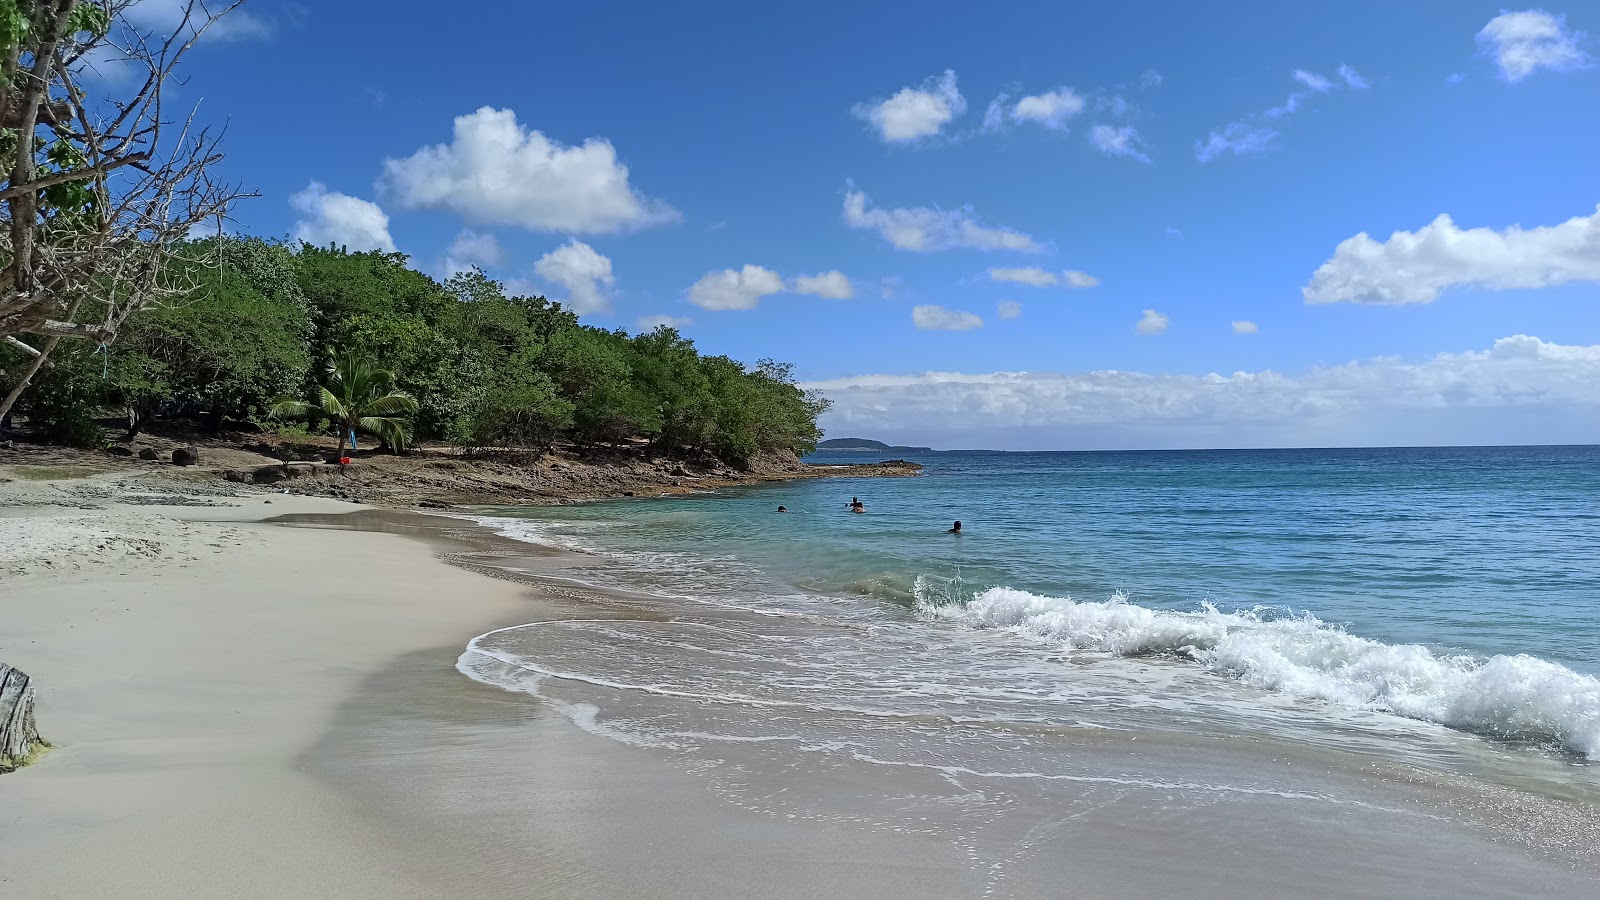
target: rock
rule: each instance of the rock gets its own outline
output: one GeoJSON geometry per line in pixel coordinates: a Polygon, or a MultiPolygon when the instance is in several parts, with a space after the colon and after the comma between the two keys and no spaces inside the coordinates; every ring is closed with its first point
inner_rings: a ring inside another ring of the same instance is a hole
{"type": "Polygon", "coordinates": [[[690,477],[688,472],[681,466],[674,467],[669,474],[675,477],[690,477]]]}
{"type": "Polygon", "coordinates": [[[199,461],[199,455],[197,449],[190,447],[175,449],[172,454],[172,461],[175,465],[182,466],[191,466],[196,465],[199,461]]]}
{"type": "Polygon", "coordinates": [[[153,448],[147,447],[142,449],[138,452],[138,456],[141,460],[152,461],[160,460],[160,454],[153,448]]]}
{"type": "Polygon", "coordinates": [[[134,455],[133,450],[127,446],[117,445],[113,445],[106,448],[105,452],[111,455],[121,457],[130,457],[134,455]]]}
{"type": "Polygon", "coordinates": [[[249,472],[235,470],[225,472],[224,477],[226,481],[238,483],[252,483],[252,478],[249,472]]]}
{"type": "Polygon", "coordinates": [[[285,479],[290,476],[282,466],[264,466],[253,470],[249,480],[258,485],[267,485],[274,484],[285,479]]]}

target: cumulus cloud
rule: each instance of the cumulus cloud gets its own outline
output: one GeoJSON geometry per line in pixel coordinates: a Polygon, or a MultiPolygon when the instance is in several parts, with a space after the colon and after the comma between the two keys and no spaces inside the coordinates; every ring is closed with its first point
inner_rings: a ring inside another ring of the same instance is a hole
{"type": "Polygon", "coordinates": [[[851,299],[854,294],[854,288],[848,277],[837,269],[812,276],[796,276],[791,283],[790,290],[796,293],[812,295],[830,299],[851,299]]]}
{"type": "Polygon", "coordinates": [[[852,110],[853,115],[869,123],[883,140],[892,143],[903,143],[938,134],[944,125],[966,112],[966,101],[958,90],[956,72],[947,69],[943,74],[926,79],[920,87],[905,87],[886,100],[875,100],[856,105],[852,110]]]}
{"type": "Polygon", "coordinates": [[[1141,318],[1135,325],[1135,330],[1142,335],[1154,335],[1162,333],[1169,327],[1169,317],[1153,309],[1145,309],[1141,318]]]}
{"type": "Polygon", "coordinates": [[[464,229],[456,237],[446,252],[444,263],[442,267],[447,278],[475,267],[482,269],[501,265],[504,261],[504,253],[497,239],[493,234],[464,229]]]}
{"type": "Polygon", "coordinates": [[[1247,320],[1234,320],[1232,323],[1232,329],[1234,333],[1247,335],[1258,334],[1259,328],[1255,322],[1247,320]]]}
{"type": "Polygon", "coordinates": [[[1560,224],[1524,230],[1514,225],[1500,232],[1487,228],[1461,229],[1444,213],[1416,232],[1398,231],[1381,243],[1363,232],[1338,244],[1332,258],[1317,269],[1302,294],[1311,303],[1352,302],[1382,304],[1429,303],[1450,287],[1473,286],[1494,290],[1538,288],[1578,281],[1600,281],[1600,208],[1592,216],[1572,218],[1560,224]]]}
{"type": "Polygon", "coordinates": [[[850,228],[876,231],[896,249],[918,252],[930,252],[952,249],[1009,250],[1031,253],[1042,253],[1044,248],[1027,234],[1001,226],[992,227],[979,224],[970,206],[952,210],[923,207],[890,209],[870,207],[867,195],[851,186],[844,198],[843,219],[850,228]]]}
{"type": "Polygon", "coordinates": [[[1520,335],[1497,340],[1489,350],[1441,354],[1416,363],[1390,357],[1317,368],[1296,376],[1269,371],[1195,375],[1105,371],[1070,373],[999,372],[986,374],[867,375],[801,385],[822,391],[835,404],[822,423],[830,432],[868,433],[943,445],[1011,448],[1401,445],[1427,443],[1600,442],[1600,346],[1564,346],[1520,335]]]}
{"type": "Polygon", "coordinates": [[[1118,127],[1105,124],[1097,124],[1090,131],[1090,142],[1105,155],[1131,158],[1148,164],[1151,160],[1143,148],[1143,140],[1133,126],[1118,127]]]}
{"type": "Polygon", "coordinates": [[[544,255],[535,263],[534,271],[542,280],[566,288],[568,306],[579,314],[606,312],[610,309],[609,289],[615,284],[611,260],[596,251],[590,246],[574,238],[567,243],[544,255]]]}
{"type": "MultiPolygon", "coordinates": [[[[140,0],[124,11],[123,17],[129,26],[142,32],[150,32],[163,36],[172,35],[181,28],[186,36],[192,34],[196,26],[204,23],[206,18],[198,9],[186,19],[186,12],[189,8],[189,0],[140,0]]],[[[237,9],[216,19],[205,31],[204,39],[211,41],[240,41],[270,37],[275,29],[272,22],[245,9],[237,9]]],[[[226,4],[213,3],[214,10],[226,4]]]]}
{"type": "Polygon", "coordinates": [[[913,323],[917,329],[928,330],[967,331],[983,326],[981,317],[973,313],[948,309],[939,305],[926,304],[914,307],[912,311],[913,323]]]}
{"type": "Polygon", "coordinates": [[[1587,36],[1581,32],[1566,30],[1565,17],[1553,15],[1542,10],[1504,11],[1488,23],[1476,36],[1481,52],[1493,58],[1506,82],[1517,83],[1540,69],[1562,71],[1588,67],[1593,59],[1581,48],[1581,43],[1587,36]]]}
{"type": "Polygon", "coordinates": [[[679,213],[664,203],[637,193],[629,182],[629,168],[620,162],[610,141],[593,136],[577,146],[566,146],[518,123],[515,112],[486,106],[454,120],[454,141],[422,148],[407,158],[385,160],[379,189],[402,208],[448,210],[474,223],[520,226],[532,230],[587,234],[623,232],[679,220],[679,213]]]}
{"type": "Polygon", "coordinates": [[[668,314],[656,314],[639,317],[635,322],[635,330],[639,333],[646,333],[654,330],[659,327],[664,326],[680,330],[693,324],[693,318],[672,316],[668,314]]]}
{"type": "Polygon", "coordinates": [[[1067,286],[1080,289],[1094,287],[1100,284],[1099,280],[1093,276],[1085,272],[1077,270],[1067,270],[1062,273],[1067,286]]]}
{"type": "Polygon", "coordinates": [[[335,245],[346,247],[352,251],[380,250],[386,252],[395,252],[397,248],[388,230],[389,218],[377,204],[341,193],[328,191],[322,183],[311,181],[307,187],[289,198],[290,205],[303,217],[294,225],[293,236],[298,241],[317,246],[335,245]]]}
{"type": "Polygon", "coordinates": [[[1020,317],[1022,310],[1022,306],[1019,302],[1007,300],[1005,301],[1000,301],[997,306],[997,316],[1003,320],[1012,320],[1020,317]]]}
{"type": "Polygon", "coordinates": [[[1065,131],[1070,120],[1084,110],[1087,102],[1071,88],[1061,87],[1041,94],[1021,97],[1011,109],[1011,118],[1017,122],[1031,122],[1050,129],[1065,131]]]}
{"type": "Polygon", "coordinates": [[[746,310],[756,308],[763,297],[778,293],[784,289],[784,281],[777,273],[763,267],[747,264],[740,270],[730,269],[705,274],[686,291],[689,302],[709,310],[746,310]]]}

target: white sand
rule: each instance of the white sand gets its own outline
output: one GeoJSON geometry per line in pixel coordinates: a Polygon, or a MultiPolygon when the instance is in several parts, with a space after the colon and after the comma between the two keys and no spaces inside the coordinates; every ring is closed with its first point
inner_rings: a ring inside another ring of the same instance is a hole
{"type": "Polygon", "coordinates": [[[403,653],[454,646],[517,611],[523,588],[451,568],[405,537],[254,525],[250,520],[283,513],[355,509],[332,501],[274,495],[240,498],[238,506],[193,508],[137,507],[98,511],[10,508],[0,520],[0,657],[36,678],[40,730],[58,745],[41,762],[0,779],[0,897],[423,897],[373,823],[350,810],[333,788],[299,771],[298,757],[330,726],[335,711],[366,677],[403,653]]]}

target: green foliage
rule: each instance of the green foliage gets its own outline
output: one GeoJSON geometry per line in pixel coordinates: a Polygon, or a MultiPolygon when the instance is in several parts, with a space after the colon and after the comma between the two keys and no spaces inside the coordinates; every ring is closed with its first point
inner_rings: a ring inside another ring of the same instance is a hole
{"type": "Polygon", "coordinates": [[[96,448],[106,445],[107,436],[98,421],[102,406],[103,387],[101,358],[87,347],[74,346],[53,356],[53,365],[40,371],[18,405],[18,411],[27,418],[34,433],[47,440],[75,447],[96,448]]]}
{"type": "Polygon", "coordinates": [[[666,326],[638,336],[583,325],[572,312],[541,297],[508,296],[503,286],[475,270],[454,276],[442,285],[408,267],[403,255],[301,246],[293,249],[256,239],[221,236],[198,241],[185,255],[208,263],[170,262],[172,279],[196,285],[184,299],[134,319],[108,353],[49,376],[51,397],[71,401],[48,426],[66,435],[102,404],[123,409],[134,432],[153,414],[205,414],[215,421],[295,417],[320,430],[331,419],[342,438],[352,428],[374,434],[396,450],[415,440],[450,440],[470,450],[544,451],[562,440],[584,449],[624,445],[675,458],[714,457],[739,466],[765,452],[808,451],[820,436],[815,420],[827,403],[799,389],[788,366],[764,360],[753,369],[725,356],[705,357],[680,333],[666,326]],[[311,362],[314,358],[336,360],[317,383],[311,362]]]}
{"type": "Polygon", "coordinates": [[[403,452],[408,442],[406,417],[417,411],[417,401],[396,389],[396,380],[393,373],[376,365],[371,358],[345,350],[328,363],[325,383],[313,392],[311,400],[280,399],[272,405],[271,416],[283,418],[302,418],[315,415],[329,418],[339,430],[341,454],[350,433],[357,431],[375,435],[396,452],[403,452]]]}
{"type": "Polygon", "coordinates": [[[185,299],[150,311],[132,321],[111,351],[113,400],[129,410],[131,432],[163,404],[208,413],[216,419],[260,419],[274,397],[299,392],[311,367],[310,340],[313,331],[310,310],[294,276],[294,258],[286,248],[254,239],[212,238],[195,245],[195,256],[209,260],[209,265],[178,261],[172,264],[198,286],[185,299]]]}

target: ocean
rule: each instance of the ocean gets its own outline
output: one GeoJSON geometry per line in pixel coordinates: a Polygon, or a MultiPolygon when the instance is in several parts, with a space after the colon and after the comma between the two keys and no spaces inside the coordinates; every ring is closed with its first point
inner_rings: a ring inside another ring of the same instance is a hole
{"type": "MultiPolygon", "coordinates": [[[[1030,834],[1092,819],[1111,804],[1169,824],[1227,802],[1266,822],[1344,822],[1341,840],[1355,840],[1347,811],[1361,808],[1363,834],[1422,828],[1429,817],[1470,824],[1493,841],[1591,866],[1600,826],[1600,451],[1600,447],[1520,447],[1150,452],[930,452],[910,457],[926,467],[921,478],[812,480],[682,497],[484,511],[478,520],[507,536],[577,552],[547,577],[600,590],[613,600],[606,618],[537,623],[480,636],[460,661],[465,674],[554,704],[586,730],[667,756],[729,800],[775,816],[832,818],[950,834],[986,865],[1006,865],[1030,834]]],[[[854,452],[814,455],[819,464],[870,461],[878,457],[854,452]]]]}

